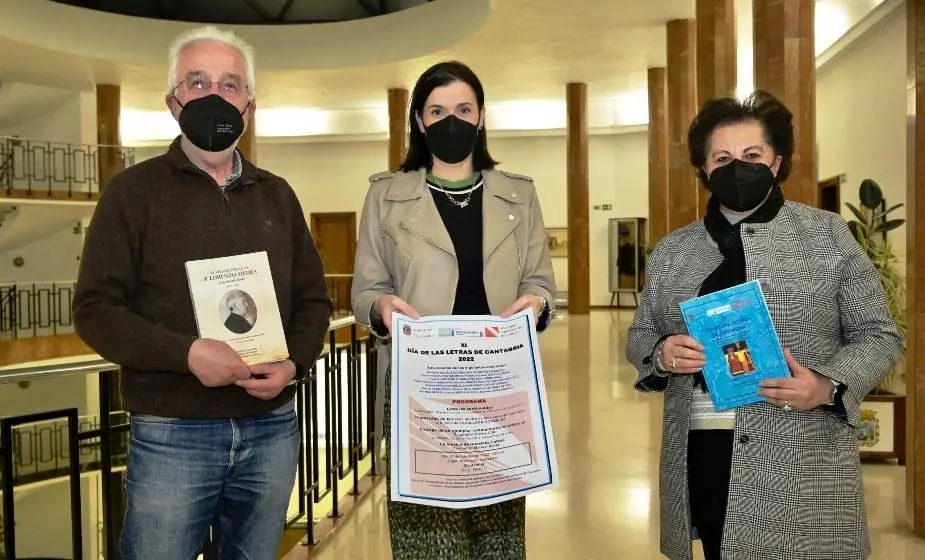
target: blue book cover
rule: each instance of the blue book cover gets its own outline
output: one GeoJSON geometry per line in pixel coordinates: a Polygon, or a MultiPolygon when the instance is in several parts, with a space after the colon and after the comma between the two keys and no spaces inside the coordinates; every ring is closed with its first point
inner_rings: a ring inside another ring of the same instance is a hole
{"type": "Polygon", "coordinates": [[[758,393],[762,379],[790,376],[790,372],[759,283],[755,280],[679,303],[680,309],[690,335],[704,346],[706,361],[703,372],[715,408],[719,411],[766,400],[758,393]]]}

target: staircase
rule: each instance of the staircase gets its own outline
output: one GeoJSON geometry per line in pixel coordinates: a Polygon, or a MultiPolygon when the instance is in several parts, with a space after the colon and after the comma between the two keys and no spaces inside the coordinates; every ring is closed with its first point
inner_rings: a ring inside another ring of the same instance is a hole
{"type": "Polygon", "coordinates": [[[0,197],[0,253],[24,246],[65,230],[73,230],[75,235],[79,235],[83,229],[76,227],[93,214],[95,201],[63,201],[51,203],[40,200],[5,201],[0,197]]]}

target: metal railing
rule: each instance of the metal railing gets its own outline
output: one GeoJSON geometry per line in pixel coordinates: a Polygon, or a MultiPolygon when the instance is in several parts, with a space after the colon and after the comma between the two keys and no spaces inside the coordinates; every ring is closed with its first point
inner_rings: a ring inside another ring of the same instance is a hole
{"type": "Polygon", "coordinates": [[[74,331],[72,310],[74,290],[74,281],[59,281],[55,282],[30,282],[0,283],[0,339],[14,339],[70,333],[74,331]]]}
{"type": "MultiPolygon", "coordinates": [[[[38,336],[51,336],[74,332],[72,309],[75,285],[75,280],[41,282],[37,281],[0,283],[0,339],[11,339],[30,338],[38,336]]],[[[350,313],[350,285],[353,275],[345,274],[330,274],[325,276],[328,296],[333,300],[336,313],[350,313]]]]}
{"type": "MultiPolygon", "coordinates": [[[[55,479],[68,481],[69,491],[72,559],[84,558],[83,541],[100,533],[100,558],[118,558],[118,543],[124,504],[121,479],[128,448],[129,413],[122,410],[117,366],[102,359],[58,365],[0,370],[0,387],[41,380],[59,381],[65,376],[97,374],[99,413],[79,416],[77,407],[55,409],[0,419],[0,490],[2,494],[2,526],[0,558],[16,558],[16,505],[13,500],[17,490],[55,479]],[[89,473],[100,478],[100,491],[89,499],[97,499],[102,506],[101,528],[83,528],[80,477],[89,473]]],[[[377,384],[377,349],[371,337],[361,336],[352,315],[331,321],[326,349],[310,372],[297,385],[295,404],[302,435],[295,492],[299,506],[289,511],[288,527],[305,527],[304,545],[316,545],[322,537],[316,530],[317,522],[325,517],[338,519],[342,514],[340,500],[347,485],[346,495],[360,496],[372,486],[360,482],[368,475],[372,481],[379,477],[382,434],[377,433],[374,407],[377,384]],[[330,504],[329,510],[318,516],[322,504],[330,504]]]]}
{"type": "Polygon", "coordinates": [[[91,199],[98,195],[111,173],[134,164],[134,149],[122,146],[87,144],[77,144],[49,141],[39,141],[18,137],[0,136],[0,191],[11,196],[39,196],[91,199]]]}

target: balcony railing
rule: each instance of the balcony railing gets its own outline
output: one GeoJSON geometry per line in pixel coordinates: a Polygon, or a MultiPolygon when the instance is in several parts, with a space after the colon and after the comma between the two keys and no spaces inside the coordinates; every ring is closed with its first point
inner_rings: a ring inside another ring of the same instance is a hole
{"type": "MultiPolygon", "coordinates": [[[[74,383],[75,378],[97,377],[78,386],[95,388],[69,406],[55,404],[53,409],[0,418],[0,490],[2,494],[2,533],[0,537],[0,558],[63,555],[63,551],[17,550],[17,531],[49,532],[57,529],[45,526],[26,526],[17,520],[17,510],[29,497],[29,489],[41,485],[67,482],[71,541],[70,558],[118,558],[119,535],[124,507],[122,481],[128,443],[129,414],[122,409],[117,366],[102,359],[26,368],[0,367],[0,391],[26,389],[37,384],[74,383]],[[85,527],[84,507],[86,497],[101,510],[99,526],[85,527]],[[81,477],[98,477],[98,490],[82,494],[81,477]]],[[[379,476],[382,434],[375,417],[374,405],[377,386],[376,348],[369,336],[361,335],[352,315],[333,320],[329,328],[329,341],[319,361],[297,386],[296,405],[302,436],[297,478],[288,517],[288,526],[304,529],[303,545],[317,545],[342,514],[345,502],[362,496],[379,476]],[[338,342],[340,332],[347,332],[348,343],[338,342]]],[[[34,409],[41,409],[41,399],[34,398],[34,409]]],[[[63,503],[47,507],[63,508],[63,503]]],[[[210,546],[207,538],[203,550],[210,546]]]]}
{"type": "MultiPolygon", "coordinates": [[[[20,282],[0,283],[0,340],[19,339],[73,333],[74,329],[72,311],[75,282],[71,280],[45,282],[20,282]]],[[[352,275],[332,274],[325,276],[328,295],[335,304],[335,309],[338,314],[350,314],[349,292],[352,275]]],[[[343,332],[339,341],[347,341],[346,332],[343,332]]]]}
{"type": "Polygon", "coordinates": [[[25,138],[0,136],[0,194],[21,197],[45,197],[80,200],[95,199],[114,172],[134,164],[134,149],[122,146],[68,143],[30,140],[25,138]]]}
{"type": "Polygon", "coordinates": [[[72,310],[74,289],[74,281],[61,281],[57,282],[21,282],[0,284],[0,339],[17,339],[70,333],[74,331],[72,310]]]}

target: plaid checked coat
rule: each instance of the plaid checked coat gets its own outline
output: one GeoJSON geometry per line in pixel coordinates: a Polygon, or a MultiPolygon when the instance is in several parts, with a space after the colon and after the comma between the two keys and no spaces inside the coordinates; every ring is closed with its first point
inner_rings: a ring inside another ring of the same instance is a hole
{"type": "MultiPolygon", "coordinates": [[[[798,363],[845,385],[841,407],[824,406],[807,412],[786,412],[764,401],[736,410],[730,489],[723,538],[724,560],[851,560],[868,558],[870,548],[856,433],[860,402],[885,376],[901,355],[902,340],[888,308],[878,273],[839,215],[787,201],[772,222],[742,224],[747,280],[759,279],[782,345],[790,348],[798,363]]],[[[679,302],[696,296],[702,282],[723,258],[701,220],[676,230],[658,244],[648,266],[644,291],[629,331],[627,356],[638,370],[637,391],[664,391],[664,419],[660,469],[661,551],[673,560],[690,560],[692,539],[687,482],[687,441],[694,376],[656,377],[652,353],[661,336],[687,332],[679,308],[679,302]]]]}

